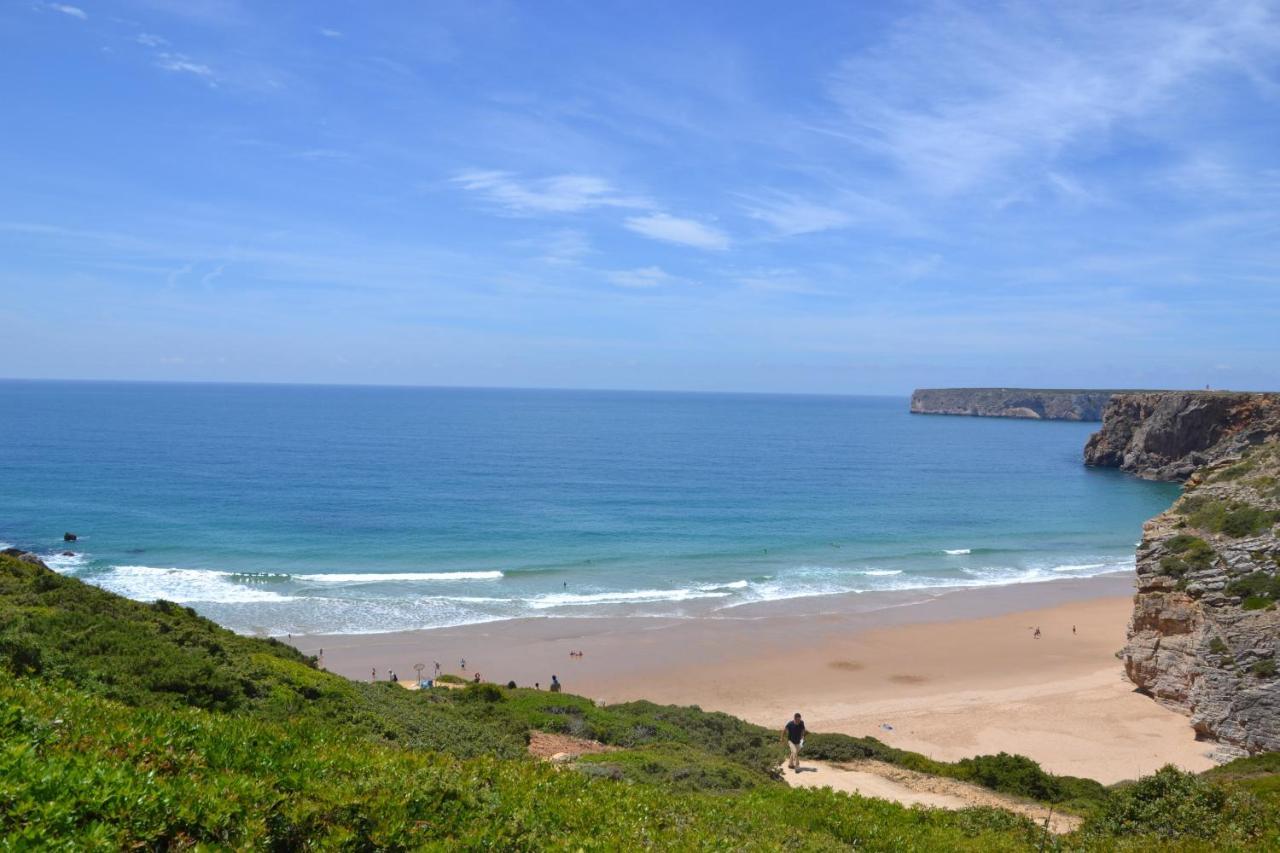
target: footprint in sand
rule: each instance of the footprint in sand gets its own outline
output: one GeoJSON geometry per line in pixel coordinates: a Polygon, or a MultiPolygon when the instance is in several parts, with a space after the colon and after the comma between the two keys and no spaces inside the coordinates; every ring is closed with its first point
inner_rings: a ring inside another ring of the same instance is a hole
{"type": "Polygon", "coordinates": [[[918,675],[899,674],[890,676],[889,681],[897,684],[908,685],[917,685],[926,683],[929,679],[918,675]]]}

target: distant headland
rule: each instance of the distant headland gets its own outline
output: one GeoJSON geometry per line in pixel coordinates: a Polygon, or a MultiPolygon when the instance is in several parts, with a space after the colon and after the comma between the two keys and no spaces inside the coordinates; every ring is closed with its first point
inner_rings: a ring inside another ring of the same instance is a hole
{"type": "Polygon", "coordinates": [[[1117,394],[1134,392],[1122,389],[1036,389],[1014,388],[924,388],[913,391],[909,410],[914,414],[923,414],[1078,421],[1101,421],[1104,408],[1111,397],[1117,394]]]}

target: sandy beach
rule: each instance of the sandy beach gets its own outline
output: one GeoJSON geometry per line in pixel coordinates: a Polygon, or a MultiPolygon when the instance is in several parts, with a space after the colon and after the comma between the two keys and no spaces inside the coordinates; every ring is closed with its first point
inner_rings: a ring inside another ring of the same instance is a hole
{"type": "Polygon", "coordinates": [[[1028,755],[1053,772],[1087,776],[1109,783],[1147,773],[1169,762],[1193,771],[1212,767],[1211,744],[1197,742],[1186,718],[1133,691],[1114,653],[1122,646],[1131,606],[1131,576],[1112,576],[935,593],[880,593],[775,602],[683,619],[638,617],[526,619],[417,632],[293,637],[300,650],[322,655],[325,667],[353,678],[387,677],[389,669],[409,680],[416,662],[457,674],[480,672],[484,680],[546,686],[555,673],[568,691],[610,702],[643,699],[725,711],[763,725],[779,725],[795,711],[803,712],[811,729],[875,736],[890,744],[948,760],[1003,750],[1028,755]]]}

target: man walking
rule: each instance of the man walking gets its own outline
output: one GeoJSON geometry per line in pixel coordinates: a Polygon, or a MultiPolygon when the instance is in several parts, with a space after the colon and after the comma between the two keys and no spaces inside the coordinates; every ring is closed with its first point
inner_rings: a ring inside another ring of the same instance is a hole
{"type": "Polygon", "coordinates": [[[783,731],[783,736],[788,745],[789,753],[788,766],[795,772],[799,773],[799,750],[803,744],[806,728],[800,713],[796,712],[792,721],[787,722],[783,731]]]}

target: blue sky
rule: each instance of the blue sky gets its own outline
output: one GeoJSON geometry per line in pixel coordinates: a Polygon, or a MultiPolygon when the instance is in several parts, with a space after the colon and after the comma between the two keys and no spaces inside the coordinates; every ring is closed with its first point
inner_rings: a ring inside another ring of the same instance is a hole
{"type": "Polygon", "coordinates": [[[1280,2],[1065,3],[301,2],[174,0],[15,2],[0,8],[0,182],[0,376],[891,393],[931,384],[1277,388],[1280,380],[1280,2]]]}

